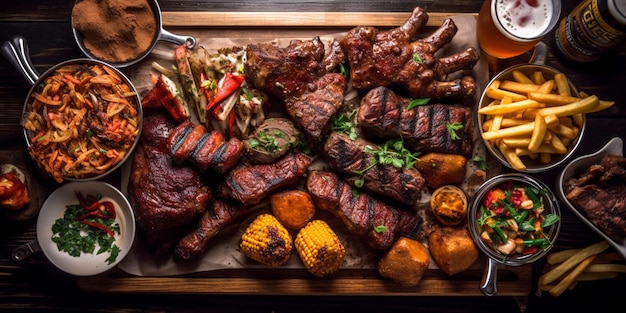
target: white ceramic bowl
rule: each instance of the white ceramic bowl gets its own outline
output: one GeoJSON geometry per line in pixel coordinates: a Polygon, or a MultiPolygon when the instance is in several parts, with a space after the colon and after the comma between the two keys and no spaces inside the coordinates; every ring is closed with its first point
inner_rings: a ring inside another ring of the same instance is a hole
{"type": "Polygon", "coordinates": [[[51,263],[67,273],[78,276],[89,276],[102,273],[116,266],[127,254],[130,250],[135,237],[135,219],[131,205],[122,193],[110,184],[98,181],[89,181],[87,182],[69,182],[56,189],[44,202],[37,221],[37,239],[39,246],[51,263]],[[80,257],[74,257],[65,252],[60,251],[52,240],[52,224],[64,215],[67,205],[77,204],[76,191],[80,192],[85,197],[89,195],[99,195],[110,198],[118,204],[116,220],[120,227],[120,234],[116,236],[116,244],[121,249],[114,263],[107,264],[106,260],[110,253],[92,254],[81,253],[80,257]]]}
{"type": "Polygon", "coordinates": [[[606,240],[619,252],[626,258],[626,237],[623,238],[621,242],[613,239],[607,235],[587,218],[585,214],[574,206],[566,197],[565,185],[568,180],[582,171],[584,171],[591,165],[599,163],[602,158],[606,155],[616,155],[623,156],[623,142],[621,138],[615,137],[610,140],[606,145],[596,152],[588,155],[581,156],[573,160],[567,165],[566,165],[557,178],[555,189],[558,197],[570,210],[594,231],[606,240]]]}

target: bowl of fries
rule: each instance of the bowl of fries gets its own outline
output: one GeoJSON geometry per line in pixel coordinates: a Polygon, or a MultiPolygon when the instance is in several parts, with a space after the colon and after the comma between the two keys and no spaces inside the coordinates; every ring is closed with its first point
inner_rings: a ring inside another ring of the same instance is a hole
{"type": "Polygon", "coordinates": [[[143,112],[139,95],[131,80],[120,71],[104,62],[85,58],[68,60],[55,65],[40,75],[34,69],[29,59],[27,46],[24,38],[18,36],[4,43],[1,51],[21,72],[28,82],[32,85],[24,104],[21,123],[30,156],[35,161],[44,177],[49,177],[58,183],[66,181],[83,181],[100,179],[119,168],[129,157],[139,141],[143,119],[143,112]]]}
{"type": "Polygon", "coordinates": [[[471,199],[468,214],[468,226],[470,234],[479,250],[488,257],[488,264],[480,286],[481,291],[486,295],[493,295],[497,293],[496,283],[497,265],[520,266],[532,263],[542,258],[550,251],[560,231],[561,219],[560,207],[554,194],[544,183],[528,175],[520,173],[509,173],[495,176],[489,179],[481,185],[471,199]]]}
{"type": "Polygon", "coordinates": [[[494,157],[504,165],[519,172],[534,173],[546,171],[563,164],[577,150],[585,131],[585,114],[600,110],[598,97],[579,93],[574,85],[564,74],[549,66],[540,64],[523,64],[508,68],[495,76],[488,84],[480,98],[477,115],[480,134],[487,148],[494,157]]]}

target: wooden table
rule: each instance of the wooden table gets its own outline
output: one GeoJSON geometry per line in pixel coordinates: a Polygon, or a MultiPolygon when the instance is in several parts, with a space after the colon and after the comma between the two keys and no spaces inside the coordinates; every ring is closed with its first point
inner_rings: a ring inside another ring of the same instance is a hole
{"type": "MultiPolygon", "coordinates": [[[[323,283],[313,288],[316,292],[310,295],[299,293],[263,292],[253,280],[248,280],[250,292],[221,292],[197,294],[191,285],[188,292],[169,294],[164,290],[148,293],[130,295],[118,292],[112,294],[86,293],[99,287],[60,272],[40,254],[22,263],[13,262],[9,256],[14,248],[35,238],[35,219],[16,223],[3,218],[0,222],[0,309],[23,309],[45,311],[65,311],[76,308],[81,311],[185,311],[210,310],[218,312],[283,311],[356,309],[378,312],[408,311],[437,312],[509,311],[523,309],[532,312],[579,309],[592,309],[599,311],[620,305],[625,278],[579,284],[575,289],[555,299],[545,294],[540,297],[534,295],[486,297],[472,293],[427,292],[421,295],[394,289],[387,293],[366,295],[359,293],[324,294],[315,288],[325,288],[323,283]]],[[[430,12],[453,14],[478,12],[482,0],[430,1],[299,1],[173,1],[161,0],[160,4],[165,28],[174,32],[200,26],[219,32],[248,30],[259,31],[258,27],[249,26],[246,21],[262,17],[269,23],[278,23],[274,27],[308,28],[297,22],[313,16],[316,23],[336,23],[325,26],[349,29],[360,17],[353,12],[365,12],[367,16],[381,11],[379,21],[391,20],[409,12],[418,4],[430,12]],[[222,19],[212,19],[202,24],[207,12],[222,19]],[[220,20],[229,21],[231,27],[221,27],[220,20]],[[190,16],[182,25],[179,16],[190,16]],[[284,16],[282,20],[273,20],[279,16],[284,16]]],[[[62,61],[82,56],[73,39],[70,26],[70,13],[74,1],[25,0],[14,3],[3,1],[0,6],[0,41],[10,40],[14,35],[23,35],[28,41],[32,60],[37,70],[41,72],[62,61]]],[[[598,63],[591,65],[570,64],[549,53],[547,63],[567,74],[579,89],[618,102],[611,110],[588,115],[587,132],[577,154],[587,154],[598,149],[614,136],[623,136],[626,132],[626,112],[621,82],[626,81],[626,64],[622,61],[626,53],[623,48],[598,63]]],[[[0,58],[0,152],[18,158],[24,157],[24,147],[19,122],[24,101],[30,87],[10,63],[0,58]]],[[[600,239],[563,207],[565,233],[556,244],[559,248],[574,247],[600,239]]],[[[493,72],[513,64],[527,62],[529,58],[528,54],[509,60],[491,60],[493,72]]],[[[560,167],[549,172],[536,175],[552,187],[560,167]]],[[[562,16],[576,5],[564,0],[562,16]]],[[[534,281],[543,264],[537,263],[531,272],[536,274],[528,279],[534,281]]],[[[226,287],[231,281],[227,275],[220,280],[226,287]]],[[[552,47],[553,43],[549,35],[544,42],[552,47]]],[[[355,285],[364,281],[354,279],[355,285]]],[[[358,290],[369,290],[362,286],[358,290]]],[[[184,278],[179,283],[186,283],[184,278]]]]}

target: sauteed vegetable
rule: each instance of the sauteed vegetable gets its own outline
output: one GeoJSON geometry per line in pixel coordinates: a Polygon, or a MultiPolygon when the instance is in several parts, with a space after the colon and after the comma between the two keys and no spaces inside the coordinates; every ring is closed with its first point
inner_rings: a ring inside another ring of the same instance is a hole
{"type": "Polygon", "coordinates": [[[60,67],[44,80],[32,93],[33,98],[29,110],[23,118],[22,125],[29,133],[30,142],[29,153],[44,171],[48,173],[59,183],[63,181],[64,177],[79,178],[93,177],[103,173],[123,160],[133,144],[139,132],[139,116],[135,92],[112,69],[100,64],[73,64],[60,67]]]}
{"type": "Polygon", "coordinates": [[[555,214],[545,214],[544,209],[543,196],[545,191],[533,187],[507,182],[490,189],[484,196],[477,218],[477,222],[481,239],[497,251],[505,255],[530,255],[550,247],[551,243],[546,234],[547,228],[558,222],[559,216],[555,214]]]}

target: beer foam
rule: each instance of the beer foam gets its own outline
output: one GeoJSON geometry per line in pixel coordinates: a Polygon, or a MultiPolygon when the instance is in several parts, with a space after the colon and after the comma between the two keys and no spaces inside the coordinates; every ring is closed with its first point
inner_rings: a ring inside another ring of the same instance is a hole
{"type": "Polygon", "coordinates": [[[549,26],[553,13],[553,5],[552,1],[538,0],[496,0],[496,14],[498,18],[500,26],[512,35],[516,37],[527,39],[531,39],[539,37],[546,31],[549,26]]]}

